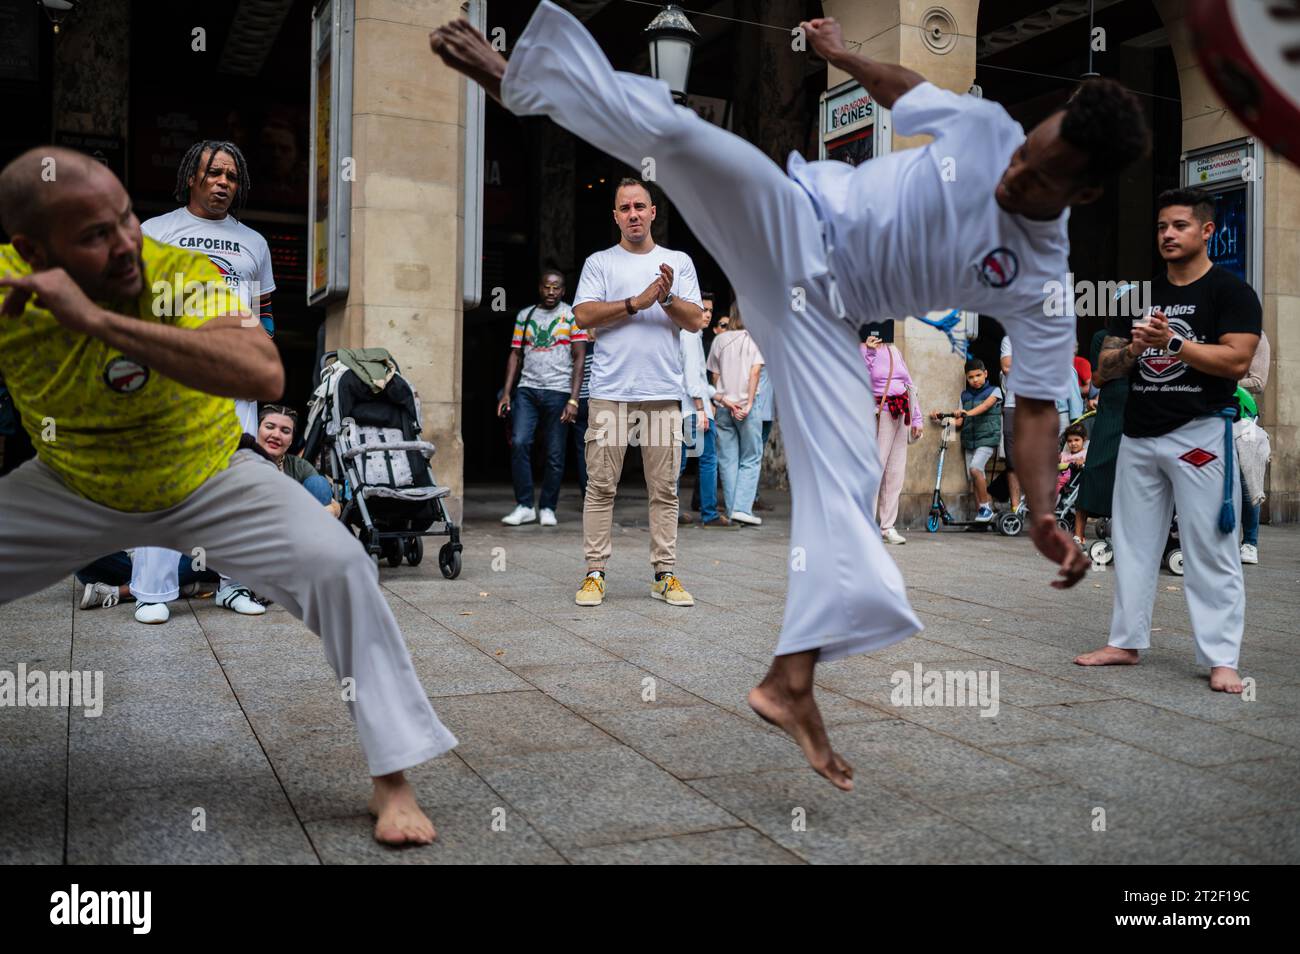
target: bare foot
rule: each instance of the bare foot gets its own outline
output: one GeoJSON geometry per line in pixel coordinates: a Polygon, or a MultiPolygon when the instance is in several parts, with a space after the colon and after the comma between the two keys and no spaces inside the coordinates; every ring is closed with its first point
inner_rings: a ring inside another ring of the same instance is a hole
{"type": "Polygon", "coordinates": [[[1236,669],[1224,666],[1211,668],[1210,677],[1210,686],[1212,690],[1236,694],[1243,693],[1243,684],[1236,669]]]}
{"type": "Polygon", "coordinates": [[[1107,646],[1098,650],[1080,655],[1074,659],[1074,663],[1083,666],[1130,665],[1136,665],[1139,661],[1139,651],[1107,646]]]}
{"type": "Polygon", "coordinates": [[[374,838],[381,843],[396,846],[412,844],[419,845],[432,843],[436,837],[436,831],[432,823],[419,807],[413,790],[401,771],[389,775],[373,777],[373,793],[369,802],[369,811],[377,818],[374,830],[374,838]]]}
{"type": "Polygon", "coordinates": [[[748,693],[748,703],[758,716],[786,732],[798,743],[811,766],[838,788],[845,791],[853,790],[853,768],[832,749],[811,689],[801,693],[790,693],[768,679],[762,683],[748,693]]]}
{"type": "Polygon", "coordinates": [[[488,94],[499,103],[501,102],[501,80],[506,69],[507,61],[467,19],[458,19],[438,28],[429,34],[430,49],[447,65],[481,85],[488,94]]]}

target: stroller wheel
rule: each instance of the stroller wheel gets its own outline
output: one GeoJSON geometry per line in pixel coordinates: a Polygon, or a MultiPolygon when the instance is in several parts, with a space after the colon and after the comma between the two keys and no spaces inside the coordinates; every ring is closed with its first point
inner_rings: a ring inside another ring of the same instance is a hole
{"type": "Polygon", "coordinates": [[[1074,526],[1073,521],[1069,515],[1062,515],[1057,518],[1057,526],[1068,533],[1073,534],[1074,526]]]}
{"type": "Polygon", "coordinates": [[[456,579],[461,571],[462,562],[459,550],[453,549],[453,545],[449,543],[441,547],[439,553],[439,568],[446,579],[456,579]]]}
{"type": "Polygon", "coordinates": [[[1097,536],[1099,540],[1108,540],[1110,537],[1110,518],[1099,518],[1096,523],[1095,530],[1097,536]]]}
{"type": "Polygon", "coordinates": [[[931,513],[927,519],[926,528],[928,532],[934,533],[938,531],[940,523],[939,515],[931,513]]]}
{"type": "Polygon", "coordinates": [[[403,557],[402,546],[402,541],[393,539],[382,541],[381,547],[382,549],[382,554],[390,567],[396,567],[400,565],[403,557]]]}
{"type": "Polygon", "coordinates": [[[419,565],[422,560],[423,554],[423,545],[421,537],[417,536],[408,538],[405,547],[405,555],[408,565],[413,567],[419,565]]]}
{"type": "Polygon", "coordinates": [[[999,532],[1006,536],[1011,537],[1017,536],[1023,529],[1023,519],[1021,515],[1013,510],[1002,514],[999,519],[997,525],[999,532]]]}
{"type": "Polygon", "coordinates": [[[1113,548],[1109,542],[1105,540],[1097,540],[1092,543],[1088,551],[1090,557],[1094,563],[1102,565],[1107,565],[1113,562],[1114,556],[1114,552],[1113,548]]]}
{"type": "Polygon", "coordinates": [[[1169,552],[1165,561],[1168,568],[1173,574],[1180,576],[1184,575],[1184,563],[1181,548],[1175,548],[1169,552]]]}

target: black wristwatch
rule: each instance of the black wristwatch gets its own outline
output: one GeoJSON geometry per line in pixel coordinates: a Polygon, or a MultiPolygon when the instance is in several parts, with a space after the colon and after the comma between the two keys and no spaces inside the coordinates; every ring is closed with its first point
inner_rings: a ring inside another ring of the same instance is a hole
{"type": "Polygon", "coordinates": [[[1176,356],[1181,352],[1186,340],[1178,335],[1173,335],[1165,347],[1165,354],[1171,356],[1176,356]]]}

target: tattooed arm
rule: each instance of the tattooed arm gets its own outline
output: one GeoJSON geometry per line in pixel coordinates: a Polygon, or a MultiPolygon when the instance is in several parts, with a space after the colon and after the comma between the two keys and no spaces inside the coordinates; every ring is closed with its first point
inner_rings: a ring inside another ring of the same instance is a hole
{"type": "Polygon", "coordinates": [[[1113,380],[1127,377],[1140,353],[1133,350],[1134,343],[1124,338],[1107,335],[1100,346],[1097,366],[1094,370],[1093,383],[1099,388],[1113,380]]]}

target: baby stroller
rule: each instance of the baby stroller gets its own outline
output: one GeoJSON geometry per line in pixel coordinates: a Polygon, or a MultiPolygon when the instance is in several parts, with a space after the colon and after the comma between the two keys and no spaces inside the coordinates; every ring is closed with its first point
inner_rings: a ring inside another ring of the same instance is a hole
{"type": "Polygon", "coordinates": [[[359,352],[328,352],[321,361],[320,381],[309,407],[304,453],[333,484],[343,506],[340,519],[354,532],[377,563],[382,556],[394,568],[404,559],[413,567],[423,560],[423,536],[446,536],[450,539],[439,549],[439,568],[446,579],[455,579],[461,571],[461,546],[458,526],[450,520],[443,503],[451,488],[438,486],[428,460],[435,454],[434,444],[421,440],[420,400],[385,349],[367,349],[359,352]]]}
{"type": "Polygon", "coordinates": [[[1076,504],[1082,481],[1083,468],[1072,465],[1069,470],[1069,477],[1058,493],[1055,506],[1054,513],[1058,526],[1070,534],[1074,533],[1075,512],[1076,504]]]}
{"type": "MultiPolygon", "coordinates": [[[[1173,517],[1160,562],[1173,574],[1179,576],[1184,575],[1184,559],[1179,538],[1177,513],[1173,517]]],[[[1108,535],[1093,542],[1088,549],[1088,553],[1093,562],[1101,566],[1109,565],[1114,559],[1114,547],[1108,535]]]]}

